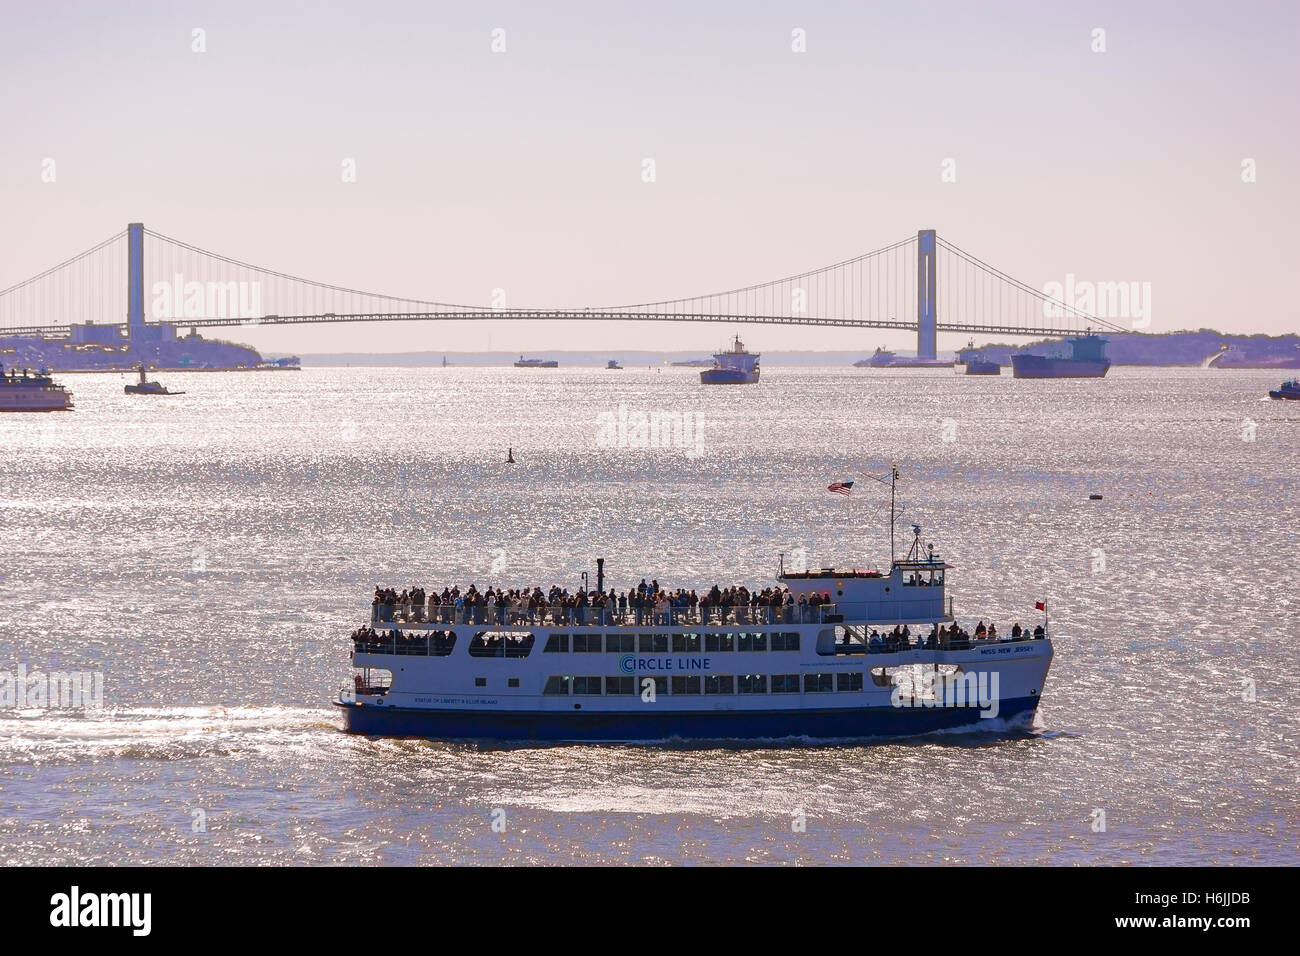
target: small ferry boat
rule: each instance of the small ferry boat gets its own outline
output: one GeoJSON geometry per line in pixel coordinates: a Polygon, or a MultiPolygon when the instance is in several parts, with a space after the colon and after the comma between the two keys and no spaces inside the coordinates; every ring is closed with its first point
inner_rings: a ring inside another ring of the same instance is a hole
{"type": "Polygon", "coordinates": [[[353,679],[332,702],[342,710],[347,732],[440,739],[576,742],[646,742],[668,740],[853,739],[923,735],[943,731],[1002,733],[1027,726],[1038,705],[1054,651],[1044,628],[997,637],[996,628],[968,633],[957,626],[945,585],[952,567],[920,542],[919,526],[910,551],[884,571],[855,569],[777,570],[776,585],[759,592],[739,589],[734,603],[715,587],[695,603],[642,584],[625,592],[626,604],[605,591],[604,560],[598,558],[595,589],[578,588],[576,602],[536,590],[527,601],[506,592],[464,592],[448,603],[376,595],[369,621],[352,633],[353,679]]]}
{"type": "Polygon", "coordinates": [[[1104,377],[1111,364],[1104,351],[1108,340],[1089,331],[1085,335],[1066,338],[1065,343],[1070,347],[1070,355],[1062,357],[1041,356],[1029,353],[1018,353],[1011,356],[1014,378],[1059,378],[1104,377]]]}
{"type": "Polygon", "coordinates": [[[169,390],[156,381],[147,380],[145,367],[142,362],[138,367],[139,379],[137,383],[124,385],[125,394],[172,396],[186,394],[182,392],[174,392],[169,390]]]}
{"type": "Polygon", "coordinates": [[[1271,399],[1283,399],[1300,400],[1300,379],[1291,379],[1282,383],[1278,389],[1270,390],[1268,394],[1271,399]]]}
{"type": "Polygon", "coordinates": [[[758,382],[760,377],[759,354],[748,352],[737,334],[729,351],[714,353],[714,362],[712,367],[701,371],[700,376],[701,384],[741,384],[758,382]]]}
{"type": "Polygon", "coordinates": [[[555,360],[531,359],[526,359],[521,355],[518,361],[514,362],[514,366],[518,368],[557,368],[559,363],[555,360]]]}
{"type": "Polygon", "coordinates": [[[609,370],[622,370],[623,366],[620,365],[616,359],[610,359],[607,364],[606,369],[609,370]]]}
{"type": "Polygon", "coordinates": [[[14,370],[5,372],[0,364],[0,412],[42,412],[66,410],[73,410],[72,393],[64,386],[56,384],[44,368],[35,373],[25,368],[20,373],[14,370]]]}

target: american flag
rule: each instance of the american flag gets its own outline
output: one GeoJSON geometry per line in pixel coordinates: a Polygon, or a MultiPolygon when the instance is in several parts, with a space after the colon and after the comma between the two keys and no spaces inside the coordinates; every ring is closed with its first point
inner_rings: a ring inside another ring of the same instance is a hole
{"type": "Polygon", "coordinates": [[[830,492],[845,495],[850,495],[854,484],[853,480],[845,482],[835,482],[828,486],[827,490],[830,492]]]}

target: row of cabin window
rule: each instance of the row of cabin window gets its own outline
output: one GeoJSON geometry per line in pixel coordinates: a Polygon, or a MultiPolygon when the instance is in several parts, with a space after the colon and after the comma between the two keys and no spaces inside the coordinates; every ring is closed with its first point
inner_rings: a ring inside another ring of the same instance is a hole
{"type": "Polygon", "coordinates": [[[544,651],[550,653],[601,653],[645,653],[649,654],[686,653],[752,652],[769,650],[776,651],[798,651],[800,647],[800,636],[798,632],[756,633],[735,633],[702,634],[694,633],[664,634],[572,634],[553,634],[549,636],[544,651]]]}
{"type": "MultiPolygon", "coordinates": [[[[635,695],[641,692],[647,679],[654,681],[655,693],[677,695],[707,695],[800,693],[800,674],[776,675],[767,675],[726,675],[622,676],[590,676],[554,675],[547,679],[543,694],[560,696],[598,696],[605,695],[635,695]]],[[[803,674],[803,693],[840,691],[844,692],[861,691],[863,687],[863,674],[858,672],[803,674]]]]}

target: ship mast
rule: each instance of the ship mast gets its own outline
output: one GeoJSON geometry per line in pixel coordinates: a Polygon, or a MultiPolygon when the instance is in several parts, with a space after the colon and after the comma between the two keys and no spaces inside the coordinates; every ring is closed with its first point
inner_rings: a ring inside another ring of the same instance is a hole
{"type": "MultiPolygon", "coordinates": [[[[891,462],[891,470],[889,478],[890,496],[890,514],[889,518],[890,528],[890,535],[891,569],[895,560],[895,528],[896,514],[896,483],[901,476],[896,462],[891,462]]],[[[866,477],[884,484],[886,479],[872,475],[866,477]]]]}
{"type": "Polygon", "coordinates": [[[891,490],[890,515],[891,570],[895,560],[895,521],[896,517],[895,504],[895,492],[896,484],[899,474],[896,463],[891,463],[890,490],[891,490]]]}

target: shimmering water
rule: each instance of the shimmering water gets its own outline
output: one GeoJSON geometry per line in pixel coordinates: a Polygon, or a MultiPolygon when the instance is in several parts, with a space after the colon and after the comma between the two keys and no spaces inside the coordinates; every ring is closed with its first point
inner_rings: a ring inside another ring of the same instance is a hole
{"type": "Polygon", "coordinates": [[[6,863],[1036,862],[1291,863],[1297,862],[1297,572],[1299,407],[1260,399],[1278,373],[1118,369],[1103,381],[1027,382],[929,372],[768,368],[758,386],[701,388],[692,369],[429,369],[312,369],[295,374],[163,374],[164,383],[189,393],[173,399],[124,397],[119,376],[66,374],[78,410],[58,416],[0,416],[0,670],[90,670],[104,674],[104,713],[0,712],[0,855],[6,863]],[[577,583],[602,555],[615,587],[654,577],[664,584],[770,583],[780,554],[806,549],[810,564],[885,565],[888,555],[886,491],[860,475],[884,473],[897,458],[906,514],[957,568],[949,579],[960,619],[1035,622],[1034,601],[1047,601],[1058,648],[1034,734],[867,746],[486,748],[348,737],[325,700],[349,675],[346,635],[365,613],[372,584],[577,583]],[[700,456],[681,449],[607,447],[597,417],[627,411],[698,414],[700,456]],[[857,477],[852,499],[826,494],[827,483],[857,477]]]}

